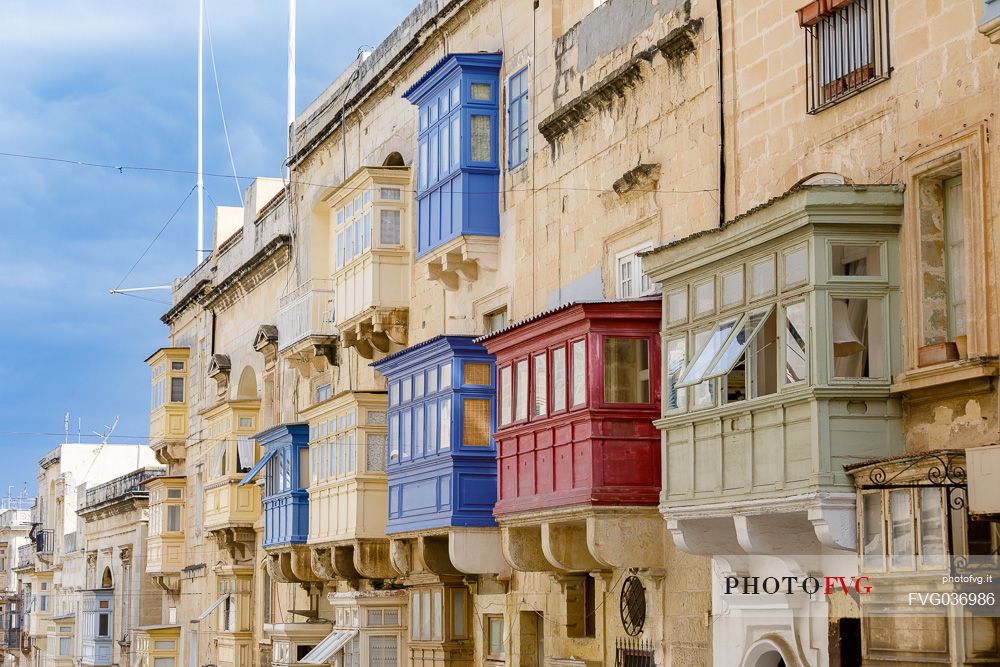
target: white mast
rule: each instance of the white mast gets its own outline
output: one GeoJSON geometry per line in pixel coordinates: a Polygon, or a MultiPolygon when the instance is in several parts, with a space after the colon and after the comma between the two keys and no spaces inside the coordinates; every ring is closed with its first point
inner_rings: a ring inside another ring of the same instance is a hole
{"type": "Polygon", "coordinates": [[[286,154],[290,158],[292,143],[292,134],[295,117],[295,89],[296,85],[295,74],[296,34],[296,0],[289,0],[288,24],[287,87],[287,121],[286,125],[287,137],[286,154]]]}
{"type": "Polygon", "coordinates": [[[198,59],[197,123],[198,125],[197,134],[197,236],[196,265],[201,263],[203,258],[204,240],[204,209],[203,205],[204,193],[203,169],[203,36],[205,11],[204,6],[204,0],[199,0],[198,59]]]}

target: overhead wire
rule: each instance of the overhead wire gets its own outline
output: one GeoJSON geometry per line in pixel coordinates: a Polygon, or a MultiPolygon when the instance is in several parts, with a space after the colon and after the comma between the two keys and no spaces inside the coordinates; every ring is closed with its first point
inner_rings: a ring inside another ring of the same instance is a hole
{"type": "Polygon", "coordinates": [[[192,186],[183,199],[170,216],[161,227],[157,233],[142,252],[137,260],[131,266],[116,286],[115,291],[121,287],[148,252],[181,210],[195,190],[196,186],[192,186]]]}
{"type": "Polygon", "coordinates": [[[225,115],[221,92],[221,86],[216,65],[211,26],[208,16],[208,7],[206,2],[205,9],[205,19],[210,49],[210,57],[221,117],[230,163],[232,168],[234,181],[241,206],[244,205],[243,195],[236,168],[225,115]]]}

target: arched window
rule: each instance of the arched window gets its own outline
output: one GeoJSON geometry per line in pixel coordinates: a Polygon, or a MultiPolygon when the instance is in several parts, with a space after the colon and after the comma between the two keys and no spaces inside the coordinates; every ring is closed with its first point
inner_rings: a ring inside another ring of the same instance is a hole
{"type": "Polygon", "coordinates": [[[101,588],[113,588],[113,580],[111,571],[109,566],[104,569],[101,581],[101,588]]]}

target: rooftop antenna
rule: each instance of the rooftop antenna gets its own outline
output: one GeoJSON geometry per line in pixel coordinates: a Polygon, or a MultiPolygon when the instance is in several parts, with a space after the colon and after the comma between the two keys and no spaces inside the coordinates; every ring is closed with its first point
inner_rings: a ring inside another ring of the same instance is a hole
{"type": "Polygon", "coordinates": [[[70,413],[66,412],[64,416],[64,443],[68,443],[69,431],[69,421],[70,413]]]}
{"type": "Polygon", "coordinates": [[[92,433],[102,439],[101,440],[100,445],[102,446],[106,445],[108,440],[112,435],[116,427],[119,422],[120,417],[117,415],[112,425],[110,426],[105,425],[105,434],[98,433],[94,430],[92,433]]]}

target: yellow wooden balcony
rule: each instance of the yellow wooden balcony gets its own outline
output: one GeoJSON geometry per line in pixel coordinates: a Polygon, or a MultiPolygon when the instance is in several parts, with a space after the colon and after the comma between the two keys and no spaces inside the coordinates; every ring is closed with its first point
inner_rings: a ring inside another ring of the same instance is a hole
{"type": "Polygon", "coordinates": [[[353,347],[365,359],[379,358],[406,347],[407,339],[410,269],[410,249],[406,246],[410,235],[406,228],[410,197],[405,196],[410,184],[410,169],[405,167],[362,167],[340,186],[332,189],[321,200],[323,213],[328,216],[328,225],[319,225],[326,236],[317,240],[325,246],[336,301],[332,315],[345,348],[353,347]]]}
{"type": "Polygon", "coordinates": [[[387,513],[387,479],[384,471],[386,454],[386,397],[385,393],[349,392],[301,413],[310,425],[310,479],[309,494],[310,510],[309,543],[324,543],[358,539],[384,539],[387,513]]]}
{"type": "Polygon", "coordinates": [[[136,664],[160,667],[176,667],[179,663],[180,635],[180,625],[152,625],[135,628],[136,664]]]}
{"type": "Polygon", "coordinates": [[[146,571],[163,587],[172,590],[179,574],[185,564],[184,551],[184,538],[186,503],[186,476],[165,476],[152,479],[145,484],[150,496],[149,519],[149,533],[147,543],[146,571]]]}
{"type": "Polygon", "coordinates": [[[238,486],[239,482],[257,459],[257,446],[252,437],[259,429],[260,400],[231,400],[204,411],[203,416],[208,424],[203,463],[207,472],[204,490],[204,505],[203,524],[206,531],[210,532],[223,530],[252,528],[261,510],[259,489],[255,485],[238,486]]]}
{"type": "Polygon", "coordinates": [[[150,445],[162,463],[168,463],[183,460],[188,433],[188,368],[189,348],[160,348],[145,361],[152,368],[151,383],[150,437],[150,445]]]}

